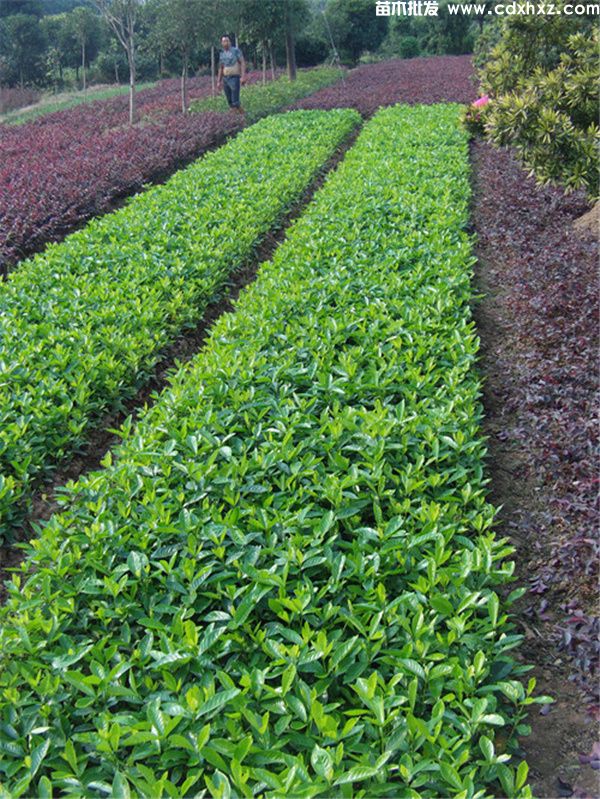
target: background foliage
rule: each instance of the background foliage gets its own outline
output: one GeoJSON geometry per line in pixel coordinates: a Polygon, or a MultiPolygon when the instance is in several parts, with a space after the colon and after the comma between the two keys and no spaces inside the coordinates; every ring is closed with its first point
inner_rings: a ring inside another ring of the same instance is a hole
{"type": "MultiPolygon", "coordinates": [[[[361,60],[440,54],[461,54],[471,52],[479,25],[476,19],[447,13],[445,0],[440,3],[439,17],[376,17],[374,0],[209,0],[146,0],[139,8],[136,36],[136,71],[138,80],[146,81],[181,74],[182,36],[173,37],[173,31],[184,32],[192,72],[204,71],[210,66],[210,46],[218,46],[220,34],[227,32],[236,36],[251,64],[260,69],[265,51],[280,66],[286,61],[285,28],[292,21],[298,66],[313,66],[339,57],[348,66],[361,60]],[[193,12],[191,24],[188,9],[193,8],[195,2],[202,13],[193,12]]],[[[84,11],[96,21],[85,30],[85,61],[92,83],[123,82],[128,78],[127,58],[91,0],[22,0],[0,0],[0,86],[35,86],[56,90],[80,86],[82,81],[81,21],[84,11]]]]}

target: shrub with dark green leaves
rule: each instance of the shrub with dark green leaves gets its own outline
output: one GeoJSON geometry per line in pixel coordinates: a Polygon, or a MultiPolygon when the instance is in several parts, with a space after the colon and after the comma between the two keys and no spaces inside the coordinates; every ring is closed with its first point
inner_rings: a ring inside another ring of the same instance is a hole
{"type": "Polygon", "coordinates": [[[256,245],[306,189],[313,176],[361,119],[356,111],[295,112],[261,122],[175,176],[165,185],[152,188],[112,215],[93,221],[60,244],[49,246],[44,253],[25,263],[0,286],[0,542],[11,524],[19,522],[18,504],[26,495],[32,481],[61,457],[81,444],[94,417],[132,395],[148,377],[162,350],[186,326],[196,323],[226,277],[250,257],[256,245]]]}
{"type": "Polygon", "coordinates": [[[470,194],[467,137],[458,124],[458,106],[389,108],[377,114],[237,305],[215,325],[206,349],[178,375],[136,427],[125,426],[122,443],[105,466],[66,491],[64,508],[31,544],[23,573],[14,578],[0,633],[0,776],[5,795],[194,796],[206,789],[212,797],[313,797],[530,796],[525,762],[514,768],[508,751],[514,732],[524,733],[523,708],[534,700],[509,652],[519,641],[507,621],[503,586],[512,579],[511,548],[491,532],[494,511],[486,501],[479,383],[473,369],[479,346],[470,311],[473,253],[467,227],[470,194]]]}
{"type": "Polygon", "coordinates": [[[400,38],[399,43],[399,53],[402,58],[410,58],[417,57],[420,53],[420,43],[418,37],[411,35],[407,35],[400,38]]]}
{"type": "Polygon", "coordinates": [[[502,17],[494,17],[485,23],[476,38],[473,50],[472,61],[473,65],[478,72],[485,67],[489,59],[492,48],[496,46],[500,40],[502,35],[502,28],[504,21],[502,17]]]}
{"type": "MultiPolygon", "coordinates": [[[[263,85],[256,83],[250,86],[242,88],[241,100],[248,120],[255,120],[280,110],[300,99],[320,89],[335,83],[343,78],[343,73],[338,67],[321,67],[310,70],[299,71],[295,80],[291,82],[287,76],[282,76],[263,85]]],[[[228,108],[225,98],[221,96],[213,98],[207,98],[192,102],[190,110],[195,112],[210,111],[226,112],[228,108]]]]}
{"type": "MultiPolygon", "coordinates": [[[[586,35],[593,31],[595,24],[594,19],[583,16],[558,14],[552,15],[517,15],[495,20],[484,28],[478,40],[475,64],[484,90],[497,96],[518,90],[538,69],[547,74],[559,65],[562,53],[567,50],[569,37],[581,33],[586,35]]],[[[555,6],[557,10],[565,3],[560,0],[555,6]]]]}
{"type": "Polygon", "coordinates": [[[500,41],[492,50],[490,58],[480,71],[482,87],[495,97],[486,114],[485,128],[490,138],[495,144],[514,146],[523,161],[542,183],[559,183],[569,190],[585,188],[591,197],[597,197],[599,181],[598,138],[598,65],[600,37],[597,27],[589,27],[585,21],[562,16],[546,17],[513,18],[505,23],[500,41]],[[542,48],[535,47],[537,40],[545,42],[542,48]]]}

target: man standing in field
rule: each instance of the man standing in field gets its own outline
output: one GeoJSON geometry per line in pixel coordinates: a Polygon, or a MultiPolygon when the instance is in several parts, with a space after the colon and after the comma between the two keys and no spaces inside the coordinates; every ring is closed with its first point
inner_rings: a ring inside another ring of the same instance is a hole
{"type": "Polygon", "coordinates": [[[225,95],[230,108],[240,113],[244,113],[240,103],[240,85],[245,85],[246,64],[242,53],[240,49],[231,45],[231,41],[229,36],[225,35],[221,38],[222,49],[219,56],[219,68],[217,85],[219,89],[223,86],[225,95]]]}

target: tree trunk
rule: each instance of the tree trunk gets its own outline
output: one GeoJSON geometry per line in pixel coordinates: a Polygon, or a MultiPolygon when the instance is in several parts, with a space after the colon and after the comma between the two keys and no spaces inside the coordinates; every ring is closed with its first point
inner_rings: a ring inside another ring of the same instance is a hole
{"type": "Polygon", "coordinates": [[[116,59],[115,59],[114,63],[115,73],[115,80],[116,84],[119,84],[119,80],[118,63],[116,59]]]}
{"type": "Polygon", "coordinates": [[[285,28],[285,38],[286,56],[288,77],[290,81],[294,81],[296,78],[296,68],[295,45],[293,25],[293,21],[289,11],[286,15],[285,28]]]}
{"type": "Polygon", "coordinates": [[[216,86],[215,65],[216,60],[215,55],[215,48],[213,44],[211,47],[211,96],[215,98],[216,90],[216,86]]]}
{"type": "Polygon", "coordinates": [[[286,45],[286,51],[287,69],[289,80],[292,81],[296,80],[296,70],[295,47],[293,32],[294,31],[288,30],[285,37],[286,45]]]}
{"type": "Polygon", "coordinates": [[[186,114],[188,107],[188,85],[187,81],[188,77],[188,56],[186,52],[183,56],[183,60],[181,80],[181,93],[182,113],[186,114]]]}
{"type": "Polygon", "coordinates": [[[85,39],[82,42],[82,68],[83,84],[83,88],[84,94],[87,89],[86,74],[86,66],[85,59],[86,61],[86,56],[85,39]]]}
{"type": "Polygon", "coordinates": [[[262,42],[262,82],[264,86],[266,83],[267,59],[266,42],[262,42]]]}
{"type": "Polygon", "coordinates": [[[272,41],[269,41],[269,49],[270,63],[271,75],[273,82],[276,77],[276,64],[274,54],[272,41]]]}
{"type": "Polygon", "coordinates": [[[130,75],[129,86],[129,124],[132,125],[137,121],[136,109],[135,86],[136,78],[135,57],[133,41],[130,40],[127,52],[128,58],[130,75]]]}

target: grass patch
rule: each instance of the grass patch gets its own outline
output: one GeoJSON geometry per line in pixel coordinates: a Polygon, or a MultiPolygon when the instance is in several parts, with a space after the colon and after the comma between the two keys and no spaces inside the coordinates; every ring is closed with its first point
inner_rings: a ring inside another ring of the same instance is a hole
{"type": "MultiPolygon", "coordinates": [[[[0,123],[19,125],[48,114],[69,109],[81,105],[107,99],[129,93],[129,86],[115,86],[98,88],[91,87],[85,94],[81,91],[70,93],[63,93],[59,95],[48,95],[33,107],[16,110],[0,116],[0,123]]],[[[146,82],[138,85],[135,91],[141,91],[155,86],[157,82],[146,82]]]]}

